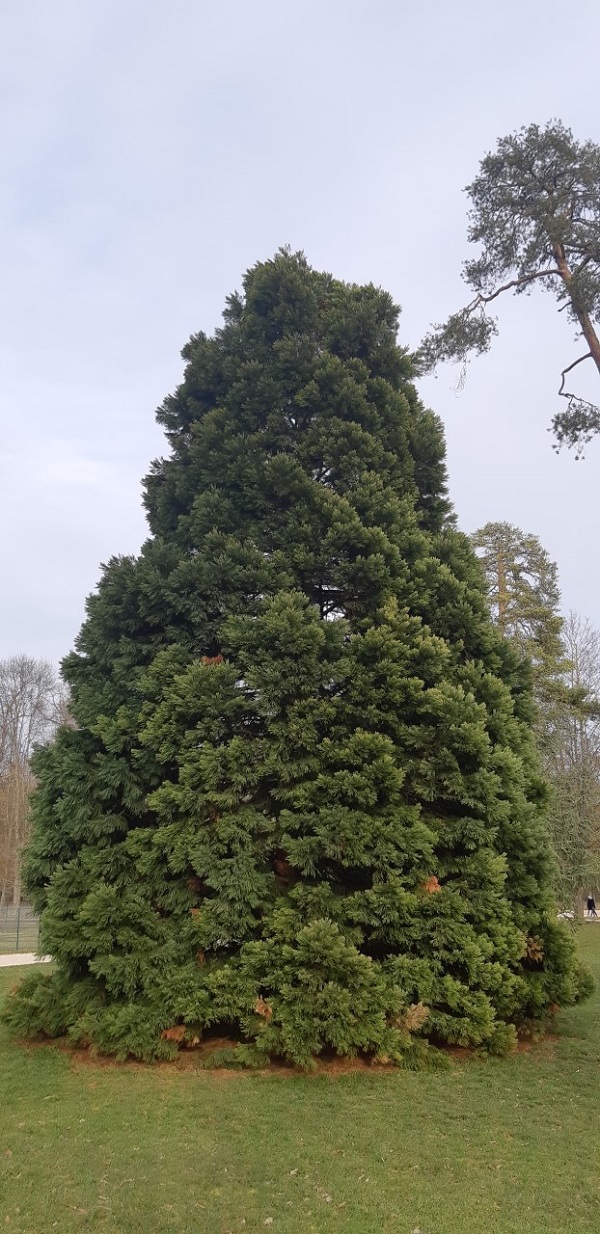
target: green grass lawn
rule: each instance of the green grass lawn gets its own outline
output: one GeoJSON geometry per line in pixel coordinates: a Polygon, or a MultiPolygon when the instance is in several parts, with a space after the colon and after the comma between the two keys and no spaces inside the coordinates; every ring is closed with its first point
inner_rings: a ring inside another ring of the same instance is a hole
{"type": "MultiPolygon", "coordinates": [[[[559,1038],[505,1060],[459,1061],[443,1073],[379,1072],[317,1077],[211,1073],[173,1065],[157,1068],[77,1062],[53,1047],[27,1049],[0,1038],[0,1227],[21,1234],[98,1230],[108,1234],[259,1234],[410,1234],[417,1227],[422,1234],[592,1234],[600,1228],[600,1134],[598,1127],[600,1080],[600,996],[559,1017],[559,1038]]],[[[600,981],[600,923],[581,928],[581,953],[600,981]]],[[[0,970],[1,989],[8,989],[23,970],[0,970]]]]}

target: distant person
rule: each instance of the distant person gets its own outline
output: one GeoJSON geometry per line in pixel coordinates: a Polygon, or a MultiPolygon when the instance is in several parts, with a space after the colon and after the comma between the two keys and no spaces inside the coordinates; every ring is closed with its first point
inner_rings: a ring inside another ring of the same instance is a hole
{"type": "Polygon", "coordinates": [[[587,899],[587,913],[589,918],[597,918],[598,914],[597,915],[595,900],[594,896],[590,894],[587,899]]]}

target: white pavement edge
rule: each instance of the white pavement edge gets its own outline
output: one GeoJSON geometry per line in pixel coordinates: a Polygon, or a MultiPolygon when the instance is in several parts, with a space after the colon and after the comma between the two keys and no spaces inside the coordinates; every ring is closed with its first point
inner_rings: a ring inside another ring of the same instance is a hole
{"type": "Polygon", "coordinates": [[[8,954],[0,954],[0,967],[6,967],[27,965],[50,962],[52,958],[51,956],[38,956],[33,953],[12,953],[8,954]]]}

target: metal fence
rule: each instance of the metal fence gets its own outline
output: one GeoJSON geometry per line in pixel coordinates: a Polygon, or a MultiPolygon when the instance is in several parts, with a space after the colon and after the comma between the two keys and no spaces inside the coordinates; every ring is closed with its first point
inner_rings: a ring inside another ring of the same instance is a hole
{"type": "Polygon", "coordinates": [[[0,954],[14,952],[37,952],[39,935],[39,920],[30,905],[23,904],[18,905],[6,905],[0,907],[0,954]]]}

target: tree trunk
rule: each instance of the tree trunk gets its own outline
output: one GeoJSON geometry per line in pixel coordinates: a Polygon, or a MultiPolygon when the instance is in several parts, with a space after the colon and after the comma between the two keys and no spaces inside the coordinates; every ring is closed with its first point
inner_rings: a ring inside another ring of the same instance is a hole
{"type": "Polygon", "coordinates": [[[573,274],[566,259],[563,246],[554,241],[552,246],[557,267],[568,291],[572,306],[579,322],[583,335],[588,345],[591,356],[600,375],[600,341],[590,317],[587,312],[577,307],[570,286],[573,278],[573,274]]]}
{"type": "Polygon", "coordinates": [[[498,608],[498,626],[503,636],[506,636],[506,616],[509,598],[508,593],[506,574],[506,567],[503,553],[499,551],[497,561],[498,608]]]}

